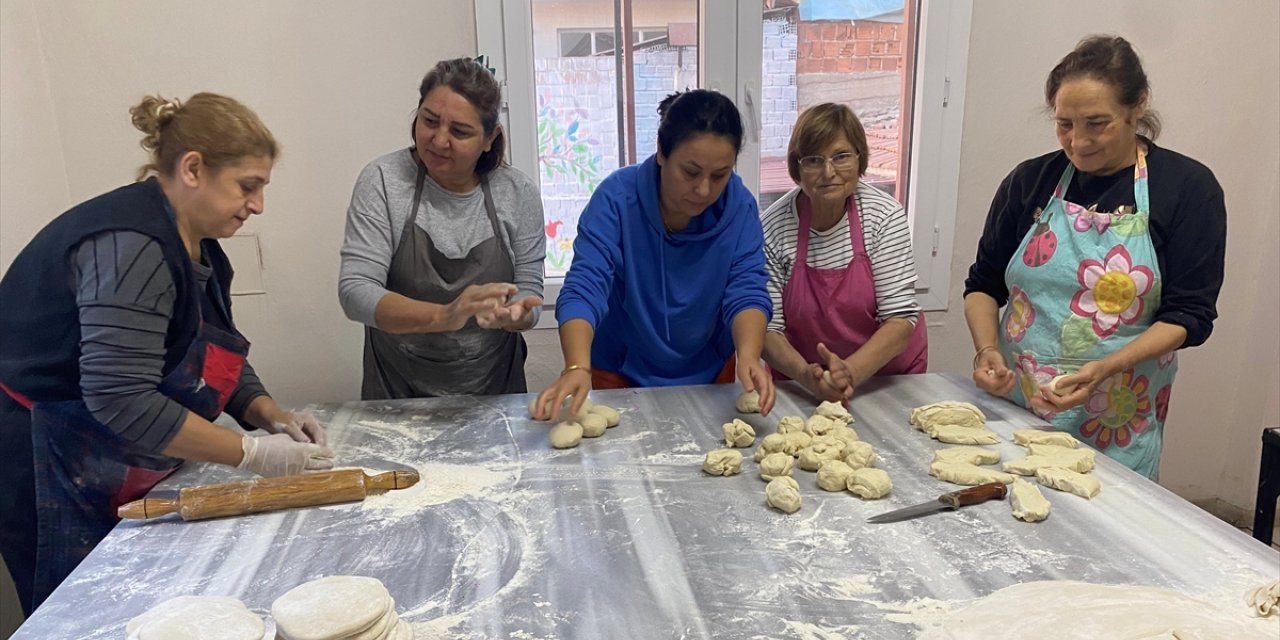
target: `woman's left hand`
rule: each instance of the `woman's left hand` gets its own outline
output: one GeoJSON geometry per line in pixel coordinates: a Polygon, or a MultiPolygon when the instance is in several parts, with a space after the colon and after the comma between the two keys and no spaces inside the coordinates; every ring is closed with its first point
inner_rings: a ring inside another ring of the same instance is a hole
{"type": "Polygon", "coordinates": [[[1057,384],[1057,388],[1067,392],[1061,393],[1050,384],[1041,385],[1038,393],[1031,400],[1032,408],[1044,412],[1061,412],[1084,403],[1099,385],[1114,374],[1101,360],[1086,363],[1075,373],[1062,377],[1057,384]]]}
{"type": "Polygon", "coordinates": [[[533,310],[543,304],[543,298],[536,296],[529,296],[489,312],[483,312],[476,315],[477,323],[483,329],[500,329],[508,331],[521,331],[531,327],[533,310]]]}
{"type": "Polygon", "coordinates": [[[771,377],[758,358],[744,358],[738,354],[736,368],[736,374],[745,392],[756,391],[759,396],[760,414],[766,417],[771,410],[775,402],[775,388],[771,377]]]}
{"type": "Polygon", "coordinates": [[[315,443],[324,447],[327,443],[327,434],[313,413],[309,411],[281,411],[270,418],[270,426],[263,429],[273,434],[284,433],[290,436],[294,441],[315,443]]]}

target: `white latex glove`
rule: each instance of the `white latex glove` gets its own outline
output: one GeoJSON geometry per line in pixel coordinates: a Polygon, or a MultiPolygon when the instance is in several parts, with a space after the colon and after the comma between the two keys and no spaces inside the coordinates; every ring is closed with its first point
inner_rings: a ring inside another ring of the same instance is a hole
{"type": "Polygon", "coordinates": [[[289,435],[295,442],[314,443],[323,446],[327,444],[327,436],[325,430],[319,423],[314,414],[309,411],[295,411],[293,412],[284,412],[285,420],[273,421],[267,431],[274,434],[283,433],[289,435]]]}
{"type": "Polygon", "coordinates": [[[332,469],[334,455],[331,449],[318,444],[295,442],[289,434],[280,433],[262,437],[242,436],[243,458],[237,468],[246,469],[265,477],[269,477],[300,474],[307,471],[318,471],[332,469]]]}

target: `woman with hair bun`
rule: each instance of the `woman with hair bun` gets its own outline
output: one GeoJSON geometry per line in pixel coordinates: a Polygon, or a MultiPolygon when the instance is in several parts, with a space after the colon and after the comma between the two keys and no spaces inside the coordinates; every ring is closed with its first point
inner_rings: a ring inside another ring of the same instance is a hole
{"type": "Polygon", "coordinates": [[[250,216],[263,213],[264,191],[280,147],[255,113],[230,97],[200,92],[184,102],[149,95],[130,110],[134,126],[145,134],[141,144],[152,155],[135,182],[77,205],[53,220],[19,253],[0,283],[0,449],[9,456],[0,476],[0,553],[13,577],[24,612],[29,615],[117,523],[116,507],[144,495],[185,460],[216,462],[271,477],[331,468],[333,455],[314,416],[282,410],[267,393],[246,359],[250,343],[237,331],[230,310],[231,266],[216,240],[233,235],[250,216]],[[255,437],[211,423],[225,411],[247,429],[262,429],[271,435],[255,437]]]}
{"type": "Polygon", "coordinates": [[[965,313],[975,348],[973,379],[981,390],[1007,397],[1153,481],[1157,475],[1167,408],[1177,365],[1176,350],[1203,344],[1212,330],[1224,269],[1226,222],[1224,192],[1211,171],[1196,160],[1155,144],[1161,123],[1150,107],[1151,88],[1137,53],[1124,38],[1102,35],[1086,37],[1047,76],[1044,95],[1061,149],[1018,164],[997,189],[965,288],[965,313]]]}
{"type": "Polygon", "coordinates": [[[743,126],[737,107],[726,97],[710,90],[693,90],[670,96],[661,103],[657,153],[640,164],[619,169],[600,183],[579,219],[575,255],[555,306],[566,367],[557,381],[541,393],[537,406],[557,418],[564,397],[574,396],[569,415],[577,415],[589,389],[704,384],[733,381],[735,373],[745,390],[759,392],[761,414],[768,414],[774,402],[774,384],[760,361],[771,307],[763,251],[763,238],[756,200],[733,170],[742,144],[743,126]]]}

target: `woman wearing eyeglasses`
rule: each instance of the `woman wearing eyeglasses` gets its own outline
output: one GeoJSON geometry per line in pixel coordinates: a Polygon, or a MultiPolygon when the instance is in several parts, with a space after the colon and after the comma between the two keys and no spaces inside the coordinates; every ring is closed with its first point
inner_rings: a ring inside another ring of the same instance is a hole
{"type": "Polygon", "coordinates": [[[862,124],[847,106],[825,102],[805,110],[795,122],[788,149],[788,172],[799,185],[773,204],[762,216],[769,292],[773,310],[762,355],[777,379],[795,379],[819,400],[847,401],[860,383],[875,375],[924,373],[927,366],[927,337],[921,310],[914,294],[915,272],[907,212],[893,197],[860,180],[868,166],[868,145],[862,124]]]}

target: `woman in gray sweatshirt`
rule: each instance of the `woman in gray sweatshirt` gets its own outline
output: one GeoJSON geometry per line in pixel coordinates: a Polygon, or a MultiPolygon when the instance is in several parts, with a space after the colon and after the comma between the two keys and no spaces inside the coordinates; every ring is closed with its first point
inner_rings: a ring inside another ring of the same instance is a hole
{"type": "Polygon", "coordinates": [[[521,332],[536,325],[542,303],[545,246],[541,200],[535,180],[504,162],[505,139],[497,118],[501,102],[500,87],[489,70],[469,58],[439,61],[421,82],[419,103],[412,127],[413,146],[378,157],[364,168],[356,182],[348,212],[339,285],[339,300],[347,317],[365,324],[362,394],[364,400],[452,395],[522,393],[527,391],[523,366],[527,351],[521,332]]]}

